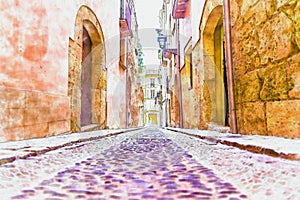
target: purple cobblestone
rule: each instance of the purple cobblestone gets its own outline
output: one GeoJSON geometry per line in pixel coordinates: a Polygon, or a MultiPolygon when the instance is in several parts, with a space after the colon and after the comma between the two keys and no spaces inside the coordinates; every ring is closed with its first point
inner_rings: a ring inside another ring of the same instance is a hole
{"type": "MultiPolygon", "coordinates": [[[[9,171],[10,176],[18,175],[21,180],[34,176],[35,170],[43,170],[50,175],[45,177],[33,187],[26,187],[13,195],[10,199],[125,199],[154,199],[161,200],[184,199],[225,199],[229,200],[244,199],[248,199],[250,195],[245,193],[229,181],[212,169],[202,164],[200,160],[172,140],[168,138],[166,134],[155,129],[149,129],[142,132],[138,132],[127,137],[105,149],[97,150],[100,145],[100,141],[96,141],[88,145],[82,145],[78,147],[65,149],[60,154],[48,154],[31,158],[29,162],[42,162],[43,158],[50,158],[51,162],[45,162],[38,168],[32,167],[32,171],[19,169],[17,165],[12,164],[2,167],[9,171]],[[68,155],[73,155],[75,161],[77,157],[86,155],[85,157],[57,170],[53,168],[61,162],[68,158],[68,155]]],[[[265,164],[272,165],[277,162],[271,160],[265,164]]],[[[295,177],[297,177],[298,170],[294,170],[295,177]]],[[[268,182],[276,181],[276,179],[269,179],[268,182]]],[[[230,171],[226,173],[234,173],[230,171]]],[[[218,163],[218,160],[213,161],[218,163]]]]}

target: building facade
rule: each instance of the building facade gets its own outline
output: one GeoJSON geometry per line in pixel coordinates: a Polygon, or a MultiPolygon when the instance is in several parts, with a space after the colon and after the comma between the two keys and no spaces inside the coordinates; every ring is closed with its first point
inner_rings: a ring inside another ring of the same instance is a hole
{"type": "MultiPolygon", "coordinates": [[[[180,35],[188,38],[191,34],[191,39],[185,42],[180,39],[180,61],[183,66],[180,67],[182,89],[181,87],[183,112],[183,127],[205,129],[217,126],[230,126],[233,133],[266,135],[293,138],[300,138],[299,81],[299,48],[299,1],[284,0],[279,2],[258,0],[250,2],[246,1],[226,1],[218,0],[196,1],[175,0],[170,2],[173,8],[172,13],[173,20],[180,17],[180,30],[180,35]],[[187,116],[191,110],[195,111],[192,117],[187,116]]],[[[171,92],[177,92],[173,88],[171,92]]]]}
{"type": "Polygon", "coordinates": [[[161,75],[158,69],[153,69],[153,67],[150,68],[146,66],[144,71],[143,73],[144,81],[143,85],[144,95],[144,124],[147,125],[154,125],[161,126],[161,111],[162,113],[161,107],[158,101],[157,95],[161,92],[161,75]]]}
{"type": "MultiPolygon", "coordinates": [[[[126,80],[120,68],[120,52],[115,50],[120,48],[121,31],[120,22],[120,1],[97,0],[85,1],[79,0],[62,2],[58,0],[32,1],[16,1],[6,1],[1,4],[1,44],[0,57],[1,61],[0,82],[0,141],[8,141],[50,136],[59,134],[93,129],[114,128],[125,127],[125,100],[126,80]]],[[[135,40],[137,35],[132,35],[135,40]]]]}
{"type": "Polygon", "coordinates": [[[135,9],[135,5],[133,0],[121,0],[120,28],[121,32],[120,63],[120,72],[125,79],[126,84],[125,95],[126,102],[125,103],[125,127],[132,127],[141,126],[141,116],[143,112],[141,108],[143,107],[143,96],[144,96],[141,84],[138,79],[139,59],[139,47],[138,26],[136,13],[135,9]]]}

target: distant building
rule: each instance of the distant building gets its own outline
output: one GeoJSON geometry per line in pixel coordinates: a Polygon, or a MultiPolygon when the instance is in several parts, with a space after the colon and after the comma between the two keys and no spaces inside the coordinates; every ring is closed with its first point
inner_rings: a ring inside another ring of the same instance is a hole
{"type": "Polygon", "coordinates": [[[147,125],[156,125],[160,126],[161,125],[160,114],[161,116],[160,104],[159,106],[157,95],[158,95],[160,91],[161,81],[161,77],[160,73],[158,69],[147,69],[147,66],[144,73],[144,78],[143,89],[145,94],[144,99],[144,124],[147,125]]]}

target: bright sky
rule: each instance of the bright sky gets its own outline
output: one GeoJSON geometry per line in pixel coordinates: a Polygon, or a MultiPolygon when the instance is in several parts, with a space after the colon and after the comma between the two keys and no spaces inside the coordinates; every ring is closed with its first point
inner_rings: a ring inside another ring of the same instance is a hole
{"type": "Polygon", "coordinates": [[[135,5],[137,16],[138,24],[140,28],[158,28],[159,26],[159,20],[158,15],[159,17],[159,10],[162,8],[163,0],[135,0],[135,5]]]}
{"type": "Polygon", "coordinates": [[[159,28],[159,10],[162,8],[163,0],[135,0],[135,6],[138,24],[139,30],[139,35],[143,50],[144,56],[144,65],[153,66],[158,65],[159,63],[157,51],[158,51],[157,34],[155,30],[155,29],[159,28]]]}

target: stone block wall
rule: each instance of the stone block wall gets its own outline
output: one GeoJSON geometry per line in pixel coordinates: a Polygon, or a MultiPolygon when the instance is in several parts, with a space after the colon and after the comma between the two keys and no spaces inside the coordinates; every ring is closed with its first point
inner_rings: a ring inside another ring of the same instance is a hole
{"type": "Polygon", "coordinates": [[[50,136],[68,132],[70,129],[70,119],[69,98],[64,96],[60,96],[42,93],[41,92],[20,90],[7,88],[0,88],[0,108],[1,106],[0,115],[0,142],[6,141],[26,139],[39,137],[50,136]]]}
{"type": "Polygon", "coordinates": [[[51,8],[44,2],[33,0],[25,3],[18,1],[7,1],[0,5],[1,28],[0,73],[0,142],[50,136],[69,132],[70,128],[70,105],[69,98],[65,93],[67,86],[65,81],[67,74],[63,67],[66,62],[64,55],[63,43],[53,36],[58,29],[63,36],[65,29],[59,29],[59,26],[52,27],[53,23],[49,23],[49,11],[51,8]]]}
{"type": "Polygon", "coordinates": [[[300,1],[288,0],[275,0],[267,1],[261,0],[247,1],[231,0],[232,37],[233,57],[235,85],[235,96],[237,108],[237,116],[239,131],[243,134],[256,134],[278,136],[293,138],[300,138],[300,36],[300,1]]]}
{"type": "Polygon", "coordinates": [[[194,75],[193,79],[195,87],[194,92],[196,100],[198,107],[197,111],[198,113],[198,125],[197,125],[199,129],[207,129],[209,124],[216,124],[220,125],[217,119],[218,110],[221,104],[218,100],[222,99],[218,96],[217,92],[220,87],[216,87],[222,83],[222,76],[220,76],[215,60],[214,56],[215,50],[214,32],[217,27],[219,22],[223,17],[223,13],[222,0],[209,0],[204,3],[203,7],[198,7],[199,11],[202,15],[198,22],[192,22],[196,24],[192,27],[199,32],[199,39],[193,47],[193,57],[194,75]],[[196,23],[200,23],[197,27],[196,23]]]}
{"type": "MultiPolygon", "coordinates": [[[[79,8],[83,5],[91,8],[98,19],[103,31],[104,41],[108,41],[113,37],[118,38],[119,30],[119,2],[113,2],[109,0],[98,1],[94,0],[86,1],[78,0],[61,2],[61,0],[27,0],[4,1],[0,6],[1,29],[0,40],[0,109],[0,142],[50,136],[70,132],[71,112],[79,120],[80,116],[73,104],[79,105],[80,98],[70,98],[69,94],[80,94],[80,87],[78,87],[78,75],[80,68],[74,68],[80,65],[81,53],[78,44],[74,43],[78,38],[73,37],[77,31],[76,19],[79,8]],[[114,8],[116,12],[111,12],[114,8]]],[[[114,83],[119,82],[119,77],[110,75],[110,82],[108,90],[106,86],[106,73],[102,72],[96,74],[101,76],[101,81],[94,81],[93,94],[94,101],[100,102],[95,108],[94,117],[100,119],[98,122],[103,129],[106,125],[105,117],[109,111],[105,109],[99,111],[99,107],[106,107],[108,92],[111,97],[115,87],[114,83]]],[[[106,54],[98,59],[106,60],[110,67],[104,65],[100,68],[118,69],[118,61],[112,62],[117,56],[110,51],[108,60],[106,54]]],[[[106,44],[107,49],[118,49],[118,40],[113,44],[106,44]]],[[[93,63],[102,62],[94,58],[93,63]]],[[[73,121],[73,125],[76,126],[77,121],[73,121]]],[[[99,80],[98,75],[95,79],[99,80]]]]}
{"type": "MultiPolygon", "coordinates": [[[[300,79],[300,2],[293,0],[255,0],[251,1],[243,0],[230,0],[231,12],[231,18],[233,58],[235,89],[236,110],[239,133],[244,134],[257,134],[296,138],[300,138],[300,111],[299,107],[300,79]]],[[[212,73],[209,68],[210,64],[205,58],[205,53],[209,52],[209,48],[212,44],[206,42],[204,37],[211,37],[211,35],[204,36],[205,29],[214,28],[213,23],[216,17],[215,12],[218,7],[223,7],[223,2],[218,0],[207,0],[202,7],[197,8],[202,15],[199,20],[199,27],[197,25],[193,26],[193,32],[199,31],[199,39],[193,47],[193,63],[197,77],[194,81],[195,88],[194,91],[199,107],[199,117],[198,127],[202,129],[210,122],[213,117],[214,100],[210,94],[215,92],[212,91],[208,81],[212,73]]],[[[213,29],[207,32],[212,33],[213,29]]]]}

